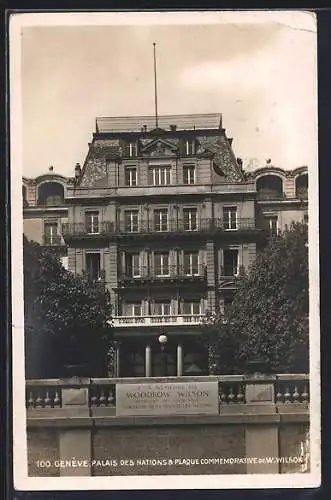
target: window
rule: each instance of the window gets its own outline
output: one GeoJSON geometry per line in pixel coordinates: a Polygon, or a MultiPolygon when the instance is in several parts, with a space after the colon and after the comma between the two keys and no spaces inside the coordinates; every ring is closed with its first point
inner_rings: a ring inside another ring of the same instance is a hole
{"type": "Polygon", "coordinates": [[[44,227],[44,239],[45,239],[44,243],[48,245],[56,245],[59,241],[58,229],[58,225],[57,222],[45,222],[44,227]]]}
{"type": "Polygon", "coordinates": [[[195,184],[195,166],[193,165],[184,165],[183,170],[183,183],[186,184],[195,184]]]}
{"type": "Polygon", "coordinates": [[[267,227],[271,236],[277,236],[279,231],[278,230],[278,217],[277,215],[273,215],[271,216],[266,216],[267,227]]]}
{"type": "Polygon", "coordinates": [[[132,303],[128,303],[124,304],[124,315],[127,316],[141,316],[142,309],[141,307],[141,303],[139,302],[136,302],[132,303]]]}
{"type": "Polygon", "coordinates": [[[125,185],[128,186],[132,187],[137,186],[137,168],[135,167],[126,167],[125,170],[125,185]]]}
{"type": "Polygon", "coordinates": [[[158,186],[167,185],[171,184],[171,167],[169,166],[157,166],[153,167],[149,167],[149,184],[151,185],[158,186]]]}
{"type": "Polygon", "coordinates": [[[185,148],[186,155],[194,155],[195,153],[196,148],[195,147],[195,140],[186,140],[185,147],[185,148]]]}
{"type": "Polygon", "coordinates": [[[135,253],[131,254],[127,254],[125,258],[125,270],[126,276],[131,277],[139,277],[140,275],[140,254],[138,253],[135,253]]]}
{"type": "Polygon", "coordinates": [[[170,302],[155,302],[152,309],[153,311],[153,315],[160,316],[170,316],[171,306],[170,302]]]}
{"type": "Polygon", "coordinates": [[[86,229],[88,233],[92,234],[99,233],[99,212],[95,211],[95,212],[90,211],[92,212],[86,212],[85,217],[86,225],[86,229]]]}
{"type": "Polygon", "coordinates": [[[197,252],[184,252],[184,274],[192,276],[193,275],[199,275],[199,253],[197,252]]]}
{"type": "Polygon", "coordinates": [[[134,157],[137,156],[137,144],[135,143],[129,143],[129,155],[130,157],[134,157]]]}
{"type": "Polygon", "coordinates": [[[168,210],[166,209],[157,209],[155,210],[154,211],[154,227],[155,231],[160,232],[169,230],[168,229],[168,210]]]}
{"type": "Polygon", "coordinates": [[[226,276],[236,276],[238,273],[238,260],[239,253],[238,249],[225,249],[223,252],[223,275],[226,276]]]}
{"type": "Polygon", "coordinates": [[[186,315],[200,315],[201,311],[200,305],[200,301],[184,301],[183,306],[183,314],[186,315]]]}
{"type": "Polygon", "coordinates": [[[130,233],[134,232],[138,232],[139,228],[138,211],[139,210],[128,210],[126,211],[125,212],[125,231],[130,233]]]}
{"type": "Polygon", "coordinates": [[[154,254],[154,267],[156,276],[168,276],[169,274],[169,254],[167,253],[163,253],[159,252],[154,254]]]}
{"type": "Polygon", "coordinates": [[[89,279],[93,280],[97,280],[100,279],[100,254],[98,253],[89,253],[87,254],[86,255],[86,271],[89,279]]]}
{"type": "Polygon", "coordinates": [[[184,229],[186,231],[196,231],[197,229],[197,209],[195,208],[187,208],[183,209],[184,229]]]}
{"type": "Polygon", "coordinates": [[[237,207],[224,207],[223,209],[224,229],[229,230],[233,230],[237,229],[237,207]]]}

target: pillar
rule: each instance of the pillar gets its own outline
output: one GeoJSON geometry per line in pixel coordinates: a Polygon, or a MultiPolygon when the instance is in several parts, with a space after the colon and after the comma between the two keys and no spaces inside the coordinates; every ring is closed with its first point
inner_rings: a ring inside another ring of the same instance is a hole
{"type": "MultiPolygon", "coordinates": [[[[246,456],[250,458],[254,457],[262,459],[260,463],[248,463],[246,471],[249,474],[267,473],[271,474],[275,474],[279,473],[279,466],[275,459],[274,463],[265,463],[265,457],[279,458],[278,421],[263,424],[246,424],[245,429],[246,456]]],[[[254,415],[258,418],[258,415],[270,415],[270,417],[277,414],[274,398],[274,381],[272,376],[268,381],[264,375],[254,374],[250,379],[256,379],[256,384],[253,380],[246,385],[246,411],[254,415]],[[262,378],[263,382],[258,380],[262,378]]]]}
{"type": "Polygon", "coordinates": [[[145,350],[145,375],[146,377],[150,377],[151,375],[151,349],[150,345],[146,345],[145,350]]]}
{"type": "Polygon", "coordinates": [[[120,377],[120,347],[119,343],[117,343],[116,348],[116,352],[115,357],[116,355],[116,377],[120,377]]]}
{"type": "Polygon", "coordinates": [[[183,351],[182,346],[183,345],[179,344],[177,346],[177,376],[182,376],[183,372],[183,351]]]}
{"type": "MultiPolygon", "coordinates": [[[[91,424],[83,428],[77,428],[75,427],[59,429],[59,456],[60,460],[69,461],[75,460],[78,462],[73,466],[68,465],[60,469],[60,476],[91,476],[91,470],[92,447],[91,428],[91,424]],[[84,460],[87,464],[83,464],[84,460]]],[[[67,415],[68,419],[73,418],[89,418],[89,404],[88,389],[89,379],[76,378],[68,379],[61,390],[62,398],[62,406],[67,415]]]]}

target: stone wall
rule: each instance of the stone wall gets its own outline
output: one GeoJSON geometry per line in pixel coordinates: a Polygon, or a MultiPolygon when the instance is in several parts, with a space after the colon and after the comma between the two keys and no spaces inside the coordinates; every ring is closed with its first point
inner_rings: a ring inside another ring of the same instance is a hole
{"type": "MultiPolygon", "coordinates": [[[[92,426],[84,431],[73,426],[64,430],[59,427],[41,427],[28,429],[28,476],[53,477],[64,475],[86,475],[101,476],[124,475],[193,474],[233,474],[258,473],[280,473],[284,474],[300,472],[302,465],[288,459],[300,457],[307,433],[308,427],[307,423],[282,423],[278,428],[279,455],[284,461],[277,464],[248,465],[243,462],[232,463],[234,458],[255,457],[263,456],[276,457],[271,453],[264,453],[262,448],[270,445],[262,438],[275,427],[265,424],[260,426],[240,425],[231,423],[218,425],[213,424],[189,425],[126,426],[100,425],[92,426]],[[75,451],[72,456],[66,455],[66,459],[89,460],[84,469],[59,467],[59,460],[63,458],[60,451],[61,434],[65,433],[67,444],[70,440],[75,451]],[[80,450],[84,449],[84,434],[87,430],[87,442],[92,439],[91,457],[81,456],[80,450]],[[254,428],[254,440],[252,451],[248,451],[249,432],[254,428]]],[[[309,472],[309,466],[305,472],[309,472]]]]}
{"type": "Polygon", "coordinates": [[[36,476],[55,477],[60,476],[59,468],[56,465],[56,461],[60,459],[59,442],[59,433],[57,429],[43,428],[38,428],[34,429],[29,429],[27,435],[28,467],[28,476],[36,476]],[[44,464],[46,461],[50,462],[44,464]]]}
{"type": "Polygon", "coordinates": [[[165,426],[134,428],[100,428],[94,433],[93,442],[94,460],[101,460],[110,459],[116,461],[117,465],[105,467],[96,464],[93,470],[93,475],[129,475],[168,474],[223,474],[234,473],[241,474],[245,473],[246,468],[245,464],[203,464],[201,459],[205,459],[218,457],[222,458],[241,457],[245,456],[245,431],[244,426],[229,425],[225,426],[209,425],[165,426]],[[151,460],[159,460],[158,464],[154,465],[151,460]],[[129,459],[126,466],[124,459],[129,459]],[[200,463],[196,463],[198,458],[200,463]],[[169,459],[173,461],[172,465],[169,459]]]}

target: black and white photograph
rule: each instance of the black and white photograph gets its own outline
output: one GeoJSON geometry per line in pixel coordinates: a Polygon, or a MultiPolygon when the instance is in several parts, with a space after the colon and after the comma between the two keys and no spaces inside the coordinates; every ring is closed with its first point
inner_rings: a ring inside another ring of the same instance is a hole
{"type": "Polygon", "coordinates": [[[13,420],[14,483],[17,490],[73,490],[210,489],[314,487],[320,485],[320,374],[317,77],[317,24],[312,11],[282,11],[19,13],[11,14],[9,43],[10,85],[10,133],[12,274],[13,420]]]}

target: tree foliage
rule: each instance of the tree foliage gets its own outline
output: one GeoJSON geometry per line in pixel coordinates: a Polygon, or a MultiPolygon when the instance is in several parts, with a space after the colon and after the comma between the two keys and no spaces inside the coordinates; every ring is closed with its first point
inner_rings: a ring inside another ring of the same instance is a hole
{"type": "Polygon", "coordinates": [[[258,254],[255,262],[248,273],[241,277],[239,287],[226,317],[217,315],[208,322],[209,343],[214,359],[218,359],[218,371],[225,373],[240,373],[248,371],[251,362],[258,359],[264,363],[266,370],[273,373],[280,372],[288,372],[309,371],[308,351],[309,332],[308,327],[309,300],[307,226],[301,223],[294,223],[282,235],[271,239],[265,248],[258,254]]]}
{"type": "Polygon", "coordinates": [[[109,294],[101,283],[92,283],[66,270],[62,265],[54,251],[45,249],[34,243],[27,241],[24,237],[24,281],[25,315],[26,353],[28,376],[63,376],[64,372],[63,364],[70,364],[87,363],[90,370],[95,371],[89,375],[99,375],[105,365],[107,348],[111,338],[111,328],[107,321],[111,319],[111,307],[109,294]]]}

